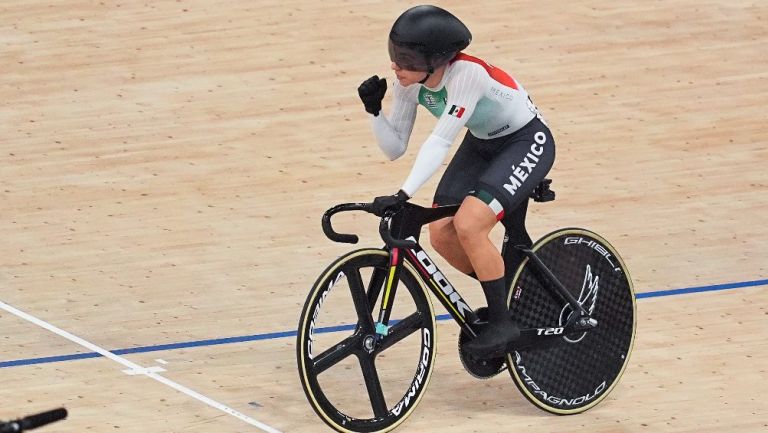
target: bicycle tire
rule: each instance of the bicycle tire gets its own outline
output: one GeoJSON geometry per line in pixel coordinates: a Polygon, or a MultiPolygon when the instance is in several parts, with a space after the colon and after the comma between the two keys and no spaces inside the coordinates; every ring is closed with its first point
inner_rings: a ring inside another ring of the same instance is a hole
{"type": "MultiPolygon", "coordinates": [[[[507,354],[507,367],[517,387],[528,400],[540,409],[559,415],[575,414],[588,410],[606,398],[614,388],[625,371],[634,343],[636,327],[636,304],[631,278],[624,262],[614,248],[602,237],[586,229],[570,228],[554,231],[536,242],[531,248],[598,323],[598,327],[588,332],[563,336],[541,347],[522,348],[507,354]]],[[[572,312],[566,301],[558,294],[543,283],[533,263],[527,257],[519,266],[513,279],[508,300],[512,316],[522,328],[556,329],[563,326],[572,312]]]]}
{"type": "Polygon", "coordinates": [[[389,269],[389,252],[379,249],[363,249],[351,252],[335,260],[318,278],[310,291],[301,313],[297,338],[297,359],[302,386],[309,403],[320,418],[330,427],[341,432],[385,432],[396,428],[411,414],[421,399],[430,380],[435,358],[435,318],[431,300],[417,272],[410,263],[404,261],[392,309],[393,313],[404,319],[390,323],[391,327],[382,341],[383,345],[393,344],[380,351],[369,352],[366,341],[370,343],[376,318],[370,315],[379,311],[373,307],[380,302],[380,293],[389,269]],[[321,316],[334,314],[330,303],[347,304],[346,310],[352,309],[356,317],[344,324],[322,328],[321,316]],[[398,350],[405,353],[398,357],[397,365],[375,362],[380,355],[389,353],[400,345],[407,346],[398,350]],[[318,335],[343,332],[343,337],[327,336],[329,348],[321,353],[322,347],[318,347],[318,335]],[[412,375],[402,361],[410,356],[416,361],[412,375]],[[359,383],[359,376],[354,375],[354,363],[358,366],[365,384],[359,383]],[[345,281],[349,290],[343,291],[335,289],[345,281]],[[364,390],[362,395],[351,395],[356,387],[364,390]],[[325,388],[320,380],[327,376],[325,388]],[[333,298],[334,291],[344,294],[333,298]],[[406,384],[404,390],[392,390],[406,384]],[[394,384],[384,383],[391,378],[394,384]],[[364,281],[369,272],[369,282],[364,281]],[[392,405],[386,401],[398,401],[392,405]],[[353,365],[341,365],[348,362],[353,365]]]}

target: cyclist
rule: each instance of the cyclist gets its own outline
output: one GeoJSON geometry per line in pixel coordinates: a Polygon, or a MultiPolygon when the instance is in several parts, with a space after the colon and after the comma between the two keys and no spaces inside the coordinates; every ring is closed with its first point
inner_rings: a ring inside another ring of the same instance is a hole
{"type": "MultiPolygon", "coordinates": [[[[505,268],[501,254],[489,238],[489,233],[498,221],[524,221],[529,196],[551,168],[555,157],[555,143],[548,127],[521,84],[502,70],[462,52],[471,43],[471,32],[456,16],[438,7],[426,5],[409,8],[395,21],[389,35],[389,51],[391,66],[397,79],[393,85],[393,101],[389,116],[381,115],[382,101],[387,88],[386,79],[373,76],[359,86],[358,93],[372,120],[372,127],[380,148],[393,161],[406,152],[419,104],[438,119],[433,131],[421,146],[410,173],[396,194],[377,197],[373,203],[374,211],[380,214],[405,202],[437,171],[447,157],[450,147],[462,128],[467,127],[468,131],[441,179],[434,195],[434,206],[461,203],[456,216],[431,223],[429,227],[431,244],[453,267],[479,280],[488,304],[488,324],[476,338],[464,345],[465,349],[482,356],[501,349],[519,336],[519,329],[510,317],[506,303],[505,268]]],[[[530,245],[530,239],[524,229],[518,235],[530,245]]]]}

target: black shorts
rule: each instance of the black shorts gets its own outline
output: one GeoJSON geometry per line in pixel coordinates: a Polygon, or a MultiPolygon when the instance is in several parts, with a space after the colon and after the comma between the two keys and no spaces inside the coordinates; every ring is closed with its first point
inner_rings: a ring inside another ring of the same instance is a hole
{"type": "Polygon", "coordinates": [[[533,190],[545,177],[553,165],[555,156],[555,144],[549,128],[537,118],[536,117],[522,128],[510,135],[488,140],[479,139],[468,132],[447,168],[435,192],[434,201],[436,205],[460,204],[466,196],[471,195],[479,198],[489,205],[500,220],[528,199],[533,190]]]}

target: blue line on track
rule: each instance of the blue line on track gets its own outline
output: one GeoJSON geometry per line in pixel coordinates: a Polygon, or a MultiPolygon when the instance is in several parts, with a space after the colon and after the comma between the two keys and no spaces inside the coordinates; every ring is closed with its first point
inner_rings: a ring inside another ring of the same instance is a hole
{"type": "Polygon", "coordinates": [[[636,293],[636,299],[658,297],[694,293],[717,291],[758,286],[768,285],[768,279],[762,279],[764,280],[759,280],[733,283],[694,287],[650,292],[636,293]]]}
{"type": "MultiPolygon", "coordinates": [[[[112,351],[115,355],[120,355],[182,349],[188,348],[212,346],[216,345],[295,337],[298,331],[289,331],[268,333],[234,337],[202,340],[178,343],[137,347],[112,351]]],[[[768,285],[768,279],[695,287],[638,293],[635,298],[639,299],[718,291],[768,285]]],[[[96,358],[102,356],[93,352],[66,355],[5,361],[0,361],[0,368],[4,368],[78,360],[96,358]]],[[[354,324],[316,329],[316,333],[326,333],[353,330],[354,324]]],[[[437,320],[449,320],[451,316],[447,314],[437,316],[437,320]]]]}

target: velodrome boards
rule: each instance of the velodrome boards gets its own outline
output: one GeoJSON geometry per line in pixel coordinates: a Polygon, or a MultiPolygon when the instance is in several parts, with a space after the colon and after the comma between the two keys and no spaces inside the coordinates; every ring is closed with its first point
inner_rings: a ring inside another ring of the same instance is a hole
{"type": "MultiPolygon", "coordinates": [[[[0,4],[0,335],[0,420],[65,406],[70,418],[40,432],[325,432],[303,395],[296,370],[294,331],[309,286],[329,262],[352,247],[325,240],[319,225],[321,213],[336,203],[367,200],[398,189],[435,120],[420,110],[407,155],[390,163],[377,148],[355,87],[374,73],[391,79],[385,38],[393,20],[412,3],[401,1],[182,1],[138,2],[7,1],[0,4]]],[[[590,1],[524,1],[438,2],[464,20],[475,36],[468,52],[506,70],[526,87],[552,127],[557,143],[557,159],[551,174],[556,202],[530,205],[528,229],[535,238],[564,226],[584,226],[603,234],[625,257],[638,293],[638,336],[627,372],[608,400],[584,414],[568,417],[549,416],[526,402],[506,375],[479,382],[464,372],[456,354],[456,327],[446,321],[438,324],[438,361],[426,396],[399,432],[529,431],[534,432],[767,431],[768,417],[762,392],[768,379],[767,307],[768,123],[768,3],[742,0],[590,1]]],[[[337,223],[346,231],[360,233],[363,246],[378,246],[375,217],[343,215],[337,223]]],[[[446,273],[473,305],[482,305],[481,291],[467,278],[452,270],[446,273]]],[[[413,199],[429,205],[437,175],[413,199]]]]}

